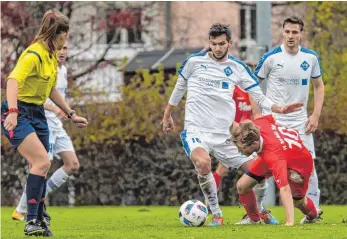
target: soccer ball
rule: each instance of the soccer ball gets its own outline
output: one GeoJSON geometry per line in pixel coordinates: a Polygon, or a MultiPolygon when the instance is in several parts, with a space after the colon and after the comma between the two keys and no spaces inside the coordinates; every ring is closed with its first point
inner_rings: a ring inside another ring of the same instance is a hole
{"type": "Polygon", "coordinates": [[[180,207],[179,214],[179,218],[182,223],[186,226],[198,227],[203,225],[205,222],[208,216],[208,211],[206,206],[201,202],[197,200],[188,200],[180,207]]]}

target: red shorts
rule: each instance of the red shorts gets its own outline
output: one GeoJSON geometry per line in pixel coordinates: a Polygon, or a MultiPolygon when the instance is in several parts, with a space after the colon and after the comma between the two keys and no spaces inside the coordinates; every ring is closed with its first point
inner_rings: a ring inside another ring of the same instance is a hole
{"type": "MultiPolygon", "coordinates": [[[[294,199],[301,199],[305,197],[308,187],[309,179],[312,173],[313,167],[313,160],[311,154],[310,155],[306,155],[300,159],[287,160],[287,174],[282,177],[278,179],[274,179],[278,188],[281,187],[286,186],[288,181],[294,199]]],[[[262,158],[258,157],[253,161],[247,173],[246,174],[251,177],[258,181],[262,180],[264,178],[268,178],[273,176],[273,175],[266,163],[262,158]]]]}

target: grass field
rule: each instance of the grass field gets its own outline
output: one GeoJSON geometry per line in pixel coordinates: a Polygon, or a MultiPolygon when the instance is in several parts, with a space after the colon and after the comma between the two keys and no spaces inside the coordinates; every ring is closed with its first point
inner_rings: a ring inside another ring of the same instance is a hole
{"type": "MultiPolygon", "coordinates": [[[[49,207],[49,211],[52,217],[52,224],[51,228],[54,234],[54,238],[65,238],[69,239],[78,238],[102,239],[115,238],[129,239],[142,238],[173,238],[196,239],[220,238],[237,239],[286,239],[309,238],[316,239],[320,238],[329,239],[347,239],[347,206],[323,206],[324,213],[323,215],[324,221],[315,224],[307,225],[298,225],[289,228],[281,225],[268,225],[238,226],[234,225],[243,215],[244,212],[242,208],[234,207],[222,207],[226,223],[223,227],[211,228],[205,226],[198,228],[185,227],[179,222],[178,215],[178,207],[78,207],[74,208],[58,207],[49,207]]],[[[13,208],[2,207],[1,216],[1,238],[5,239],[14,238],[29,238],[23,236],[24,222],[19,222],[11,220],[11,215],[13,208]]],[[[282,224],[284,221],[284,213],[282,207],[271,207],[273,213],[282,224]]],[[[296,221],[298,224],[302,217],[301,213],[296,210],[296,221]]]]}

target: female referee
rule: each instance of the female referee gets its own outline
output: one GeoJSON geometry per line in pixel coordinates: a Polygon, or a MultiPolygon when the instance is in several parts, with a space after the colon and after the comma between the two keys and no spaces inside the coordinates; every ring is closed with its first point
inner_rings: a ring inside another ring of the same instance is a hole
{"type": "Polygon", "coordinates": [[[33,42],[21,55],[15,67],[7,79],[7,100],[3,102],[1,107],[2,123],[2,130],[12,145],[31,165],[30,173],[27,179],[27,201],[28,207],[27,222],[24,229],[24,234],[49,237],[53,234],[43,220],[43,214],[44,200],[46,188],[46,176],[51,164],[48,157],[49,143],[49,132],[47,122],[45,117],[43,105],[48,97],[81,128],[86,127],[89,122],[84,118],[77,116],[75,111],[71,109],[56,89],[58,62],[57,51],[61,49],[67,39],[69,28],[69,19],[56,9],[50,10],[45,13],[41,22],[39,31],[33,42]]]}

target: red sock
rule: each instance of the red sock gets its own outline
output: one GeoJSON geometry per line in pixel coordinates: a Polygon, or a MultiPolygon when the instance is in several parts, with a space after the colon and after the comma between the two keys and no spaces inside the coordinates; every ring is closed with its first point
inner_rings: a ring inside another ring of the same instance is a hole
{"type": "Polygon", "coordinates": [[[312,200],[308,197],[306,197],[307,203],[307,205],[306,206],[302,205],[297,206],[298,210],[299,208],[301,212],[305,215],[309,217],[309,219],[313,219],[317,217],[317,210],[312,200]]]}
{"type": "Polygon", "coordinates": [[[218,191],[219,189],[221,184],[222,178],[217,172],[216,170],[213,174],[213,176],[215,180],[217,188],[218,191]]]}
{"type": "Polygon", "coordinates": [[[251,190],[246,194],[239,194],[239,198],[242,204],[247,212],[248,217],[254,221],[258,221],[260,220],[259,213],[257,208],[257,204],[255,194],[253,190],[251,190]]]}

